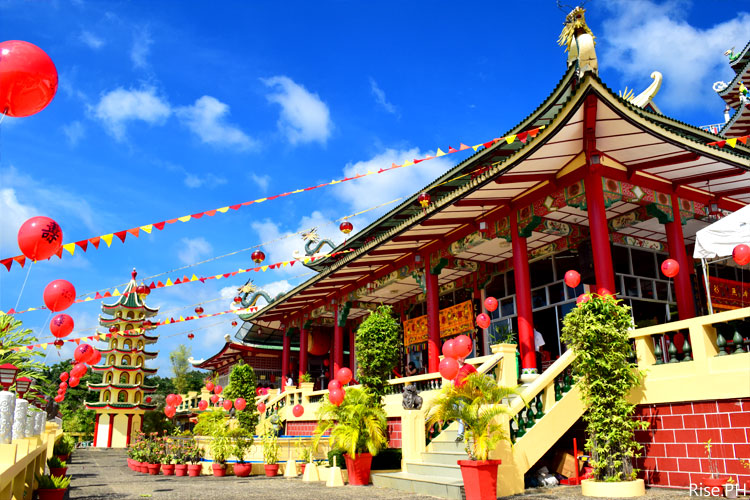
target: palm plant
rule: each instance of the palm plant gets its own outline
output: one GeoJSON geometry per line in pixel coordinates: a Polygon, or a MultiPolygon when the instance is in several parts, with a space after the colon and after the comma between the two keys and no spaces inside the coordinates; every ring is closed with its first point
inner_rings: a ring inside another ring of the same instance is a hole
{"type": "Polygon", "coordinates": [[[36,477],[38,485],[38,489],[67,489],[69,486],[71,480],[71,476],[63,476],[41,475],[37,473],[36,477]]]}
{"type": "Polygon", "coordinates": [[[437,397],[429,406],[427,426],[431,427],[437,423],[459,420],[464,421],[466,436],[466,450],[471,460],[477,460],[484,461],[488,459],[490,451],[503,439],[508,439],[496,417],[509,414],[509,408],[500,402],[512,395],[519,395],[518,389],[499,386],[493,378],[484,374],[474,373],[469,375],[461,386],[450,384],[445,385],[437,397]]]}
{"type": "Polygon", "coordinates": [[[245,462],[244,457],[251,448],[254,442],[253,437],[248,432],[241,428],[237,428],[229,432],[233,440],[232,443],[232,449],[231,453],[237,458],[237,463],[244,464],[245,462]]]}
{"type": "Polygon", "coordinates": [[[277,463],[280,450],[277,434],[269,429],[264,433],[262,437],[263,449],[264,463],[268,465],[273,465],[277,463]]]}
{"type": "Polygon", "coordinates": [[[330,429],[330,447],[344,449],[352,458],[356,458],[357,453],[368,453],[375,455],[388,444],[386,432],[387,426],[386,414],[380,403],[380,398],[366,388],[351,388],[346,391],[345,400],[338,406],[328,402],[322,405],[318,413],[319,423],[315,433],[315,440],[313,448],[317,448],[318,443],[323,434],[330,429]]]}

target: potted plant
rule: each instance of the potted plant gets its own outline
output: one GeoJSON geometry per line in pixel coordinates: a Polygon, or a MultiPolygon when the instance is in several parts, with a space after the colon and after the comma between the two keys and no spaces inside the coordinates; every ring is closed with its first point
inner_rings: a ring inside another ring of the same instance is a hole
{"type": "Polygon", "coordinates": [[[186,461],[189,461],[188,470],[188,477],[197,477],[201,475],[202,467],[203,449],[198,445],[197,440],[193,439],[188,442],[185,454],[186,461]]]}
{"type": "Polygon", "coordinates": [[[66,462],[62,461],[57,457],[53,456],[47,460],[47,463],[51,476],[56,476],[58,477],[65,476],[67,470],[67,466],[66,462]]]}
{"type": "Polygon", "coordinates": [[[301,461],[301,473],[304,474],[305,468],[307,463],[312,460],[312,455],[313,449],[311,445],[306,445],[300,436],[297,441],[296,445],[297,459],[301,461]]]}
{"type": "Polygon", "coordinates": [[[211,453],[213,462],[212,467],[214,477],[224,477],[226,474],[226,460],[230,453],[230,448],[231,444],[227,429],[224,427],[219,428],[217,427],[212,435],[212,440],[210,444],[211,453]]]}
{"type": "Polygon", "coordinates": [[[497,421],[497,417],[508,414],[508,407],[501,402],[509,396],[518,393],[516,389],[499,386],[493,378],[484,374],[472,373],[460,384],[446,384],[429,407],[427,424],[428,428],[440,423],[459,420],[464,422],[466,441],[466,449],[469,459],[456,461],[460,467],[467,500],[482,499],[495,499],[497,495],[497,470],[501,460],[489,460],[489,454],[501,440],[508,438],[503,431],[501,423],[497,421]]]}
{"type": "Polygon", "coordinates": [[[164,454],[163,444],[160,438],[155,435],[155,432],[152,437],[148,442],[147,470],[150,475],[158,475],[160,471],[163,460],[164,454]]]}
{"type": "Polygon", "coordinates": [[[330,430],[330,447],[339,448],[347,452],[344,456],[350,485],[368,485],[369,481],[372,457],[387,446],[387,419],[379,397],[367,388],[349,388],[346,392],[344,400],[338,407],[329,401],[322,405],[318,415],[319,423],[315,433],[315,447],[324,433],[330,430]]]}
{"type": "Polygon", "coordinates": [[[709,470],[711,475],[710,477],[702,479],[702,485],[708,489],[713,497],[715,492],[717,497],[724,490],[724,485],[728,482],[730,478],[726,476],[720,476],[715,461],[712,456],[712,446],[711,439],[708,439],[704,445],[708,459],[709,470]]]}
{"type": "Polygon", "coordinates": [[[63,435],[61,439],[56,442],[53,448],[53,454],[56,456],[62,461],[69,463],[70,456],[74,447],[74,442],[72,438],[67,435],[63,435]]]}
{"type": "Polygon", "coordinates": [[[237,458],[237,462],[234,465],[234,474],[238,477],[248,477],[251,473],[253,464],[245,462],[245,456],[252,446],[254,440],[248,433],[241,428],[236,428],[231,433],[233,440],[231,453],[237,458]]]}
{"type": "Polygon", "coordinates": [[[271,426],[267,426],[262,436],[263,453],[264,461],[264,469],[266,477],[273,477],[278,474],[279,464],[277,463],[280,450],[278,443],[278,439],[276,431],[271,426]]]}
{"type": "Polygon", "coordinates": [[[564,318],[561,340],[577,354],[572,363],[574,379],[579,387],[583,404],[588,409],[583,416],[588,436],[585,448],[589,454],[594,477],[582,481],[582,495],[587,496],[613,497],[646,495],[644,481],[638,478],[633,462],[642,447],[634,438],[635,429],[645,429],[649,422],[633,419],[635,405],[628,402],[627,398],[633,388],[639,385],[643,375],[631,361],[632,349],[628,332],[634,326],[629,307],[610,295],[591,294],[564,318]]]}
{"type": "Polygon", "coordinates": [[[174,444],[174,452],[175,474],[177,476],[186,476],[188,467],[187,462],[186,447],[183,439],[178,439],[174,444]]]}
{"type": "Polygon", "coordinates": [[[64,476],[42,475],[36,474],[37,483],[38,485],[37,494],[39,500],[61,500],[63,499],[68,488],[71,480],[70,476],[64,476]]]}
{"type": "Polygon", "coordinates": [[[311,374],[306,372],[300,376],[299,381],[299,385],[300,389],[304,392],[309,392],[313,391],[314,383],[311,374]]]}
{"type": "Polygon", "coordinates": [[[175,458],[175,446],[166,435],[163,439],[163,455],[161,468],[162,472],[165,476],[169,476],[174,475],[176,465],[175,458]]]}

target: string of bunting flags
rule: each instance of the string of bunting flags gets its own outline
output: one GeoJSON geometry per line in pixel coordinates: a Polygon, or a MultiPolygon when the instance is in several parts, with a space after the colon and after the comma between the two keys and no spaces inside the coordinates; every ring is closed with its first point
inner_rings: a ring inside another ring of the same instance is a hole
{"type": "MultiPolygon", "coordinates": [[[[472,149],[476,152],[481,148],[488,148],[497,143],[504,142],[511,144],[517,140],[525,144],[529,137],[534,138],[546,126],[541,126],[521,133],[497,138],[471,146],[460,143],[458,149],[450,146],[446,152],[438,148],[436,154],[405,162],[400,165],[394,163],[389,167],[344,178],[305,188],[298,189],[267,197],[209,210],[115,232],[65,244],[54,254],[62,259],[64,250],[73,256],[77,248],[84,252],[88,251],[92,246],[96,249],[100,249],[101,241],[109,248],[116,237],[124,244],[128,235],[138,238],[142,231],[150,235],[154,229],[164,230],[167,224],[173,224],[179,222],[186,222],[206,216],[213,216],[226,213],[230,210],[238,210],[242,207],[274,200],[284,197],[346,182],[377,174],[381,174],[392,170],[411,166],[446,155],[472,149]]],[[[23,268],[27,259],[23,254],[12,257],[0,259],[0,263],[10,272],[14,262],[23,268]]]]}
{"type": "Polygon", "coordinates": [[[716,146],[722,149],[726,144],[733,148],[737,147],[736,146],[737,142],[747,145],[748,138],[750,138],[750,135],[744,135],[746,136],[736,137],[719,141],[710,142],[706,145],[712,146],[716,146]]]}

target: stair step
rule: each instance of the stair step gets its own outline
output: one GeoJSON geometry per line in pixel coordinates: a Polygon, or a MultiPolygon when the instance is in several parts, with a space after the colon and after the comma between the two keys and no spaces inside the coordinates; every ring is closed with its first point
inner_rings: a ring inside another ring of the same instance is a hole
{"type": "Polygon", "coordinates": [[[444,498],[459,500],[465,498],[463,492],[463,480],[433,476],[416,474],[408,472],[398,472],[394,473],[377,473],[372,475],[372,482],[374,486],[391,488],[402,491],[434,496],[444,498]]]}
{"type": "Polygon", "coordinates": [[[421,458],[424,462],[435,463],[450,465],[456,465],[458,460],[464,460],[468,459],[468,454],[462,450],[458,452],[452,451],[430,451],[421,453],[421,458]]]}
{"type": "Polygon", "coordinates": [[[406,472],[426,476],[432,476],[447,479],[461,480],[462,477],[460,467],[457,463],[451,464],[438,463],[423,461],[406,461],[405,466],[406,472]]]}
{"type": "Polygon", "coordinates": [[[440,439],[431,442],[428,447],[428,452],[442,452],[465,453],[465,442],[457,442],[453,439],[449,440],[444,440],[440,439]]]}

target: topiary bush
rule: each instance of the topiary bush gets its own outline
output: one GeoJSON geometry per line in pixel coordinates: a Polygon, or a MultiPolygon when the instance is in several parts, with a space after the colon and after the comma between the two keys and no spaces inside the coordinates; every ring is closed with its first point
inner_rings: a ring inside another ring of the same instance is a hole
{"type": "Polygon", "coordinates": [[[629,360],[632,350],[627,331],[633,327],[630,308],[611,296],[600,296],[592,293],[587,301],[579,303],[564,319],[561,340],[578,355],[572,363],[574,379],[580,383],[581,397],[587,409],[583,417],[587,427],[588,438],[585,448],[591,455],[595,481],[627,481],[636,479],[637,471],[633,466],[633,460],[639,456],[638,451],[643,447],[634,439],[634,430],[647,427],[648,423],[633,419],[635,405],[628,402],[626,398],[632,389],[640,384],[643,374],[629,360]]]}
{"type": "Polygon", "coordinates": [[[356,334],[355,345],[357,364],[357,380],[376,394],[382,396],[393,368],[399,362],[400,354],[400,326],[392,314],[392,306],[380,306],[368,316],[359,327],[356,334]]]}
{"type": "Polygon", "coordinates": [[[248,404],[244,410],[235,412],[235,415],[239,423],[240,427],[251,435],[253,435],[259,420],[259,415],[254,401],[256,396],[255,392],[257,383],[256,376],[252,367],[244,363],[240,362],[233,367],[229,377],[229,384],[224,391],[224,397],[229,399],[244,398],[248,404]]]}

